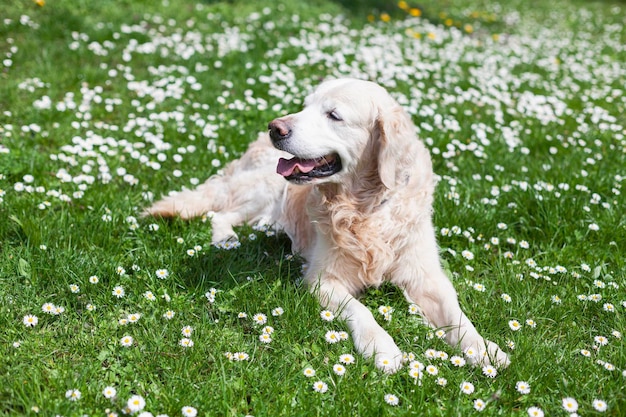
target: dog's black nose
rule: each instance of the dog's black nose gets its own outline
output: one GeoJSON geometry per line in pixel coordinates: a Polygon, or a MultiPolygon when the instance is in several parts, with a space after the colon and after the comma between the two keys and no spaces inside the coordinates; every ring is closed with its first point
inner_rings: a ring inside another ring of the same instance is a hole
{"type": "Polygon", "coordinates": [[[288,123],[284,120],[280,119],[276,119],[269,123],[268,127],[270,136],[273,142],[277,143],[290,137],[292,133],[288,123]]]}

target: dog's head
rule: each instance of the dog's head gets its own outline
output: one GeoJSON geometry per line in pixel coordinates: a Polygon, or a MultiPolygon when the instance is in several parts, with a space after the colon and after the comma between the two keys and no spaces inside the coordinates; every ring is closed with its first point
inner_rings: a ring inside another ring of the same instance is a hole
{"type": "Polygon", "coordinates": [[[269,125],[269,133],[275,147],[295,156],[290,159],[281,159],[278,163],[277,172],[293,183],[344,182],[346,176],[358,176],[366,163],[372,162],[380,180],[389,189],[396,184],[397,165],[406,159],[404,152],[408,151],[409,143],[416,140],[414,125],[406,113],[384,88],[374,83],[355,79],[339,79],[322,83],[305,101],[305,106],[302,111],[273,120],[269,125]]]}

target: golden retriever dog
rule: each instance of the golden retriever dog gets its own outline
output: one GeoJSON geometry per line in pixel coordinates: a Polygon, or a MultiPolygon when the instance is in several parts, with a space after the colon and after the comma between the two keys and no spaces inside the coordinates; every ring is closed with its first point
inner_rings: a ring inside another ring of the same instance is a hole
{"type": "Polygon", "coordinates": [[[461,309],[453,285],[442,269],[432,219],[433,194],[436,182],[429,153],[418,137],[410,117],[385,89],[375,83],[353,79],[339,79],[324,82],[306,99],[303,111],[278,118],[269,123],[269,134],[262,134],[239,159],[226,166],[223,173],[213,176],[195,190],[186,190],[159,201],[146,210],[146,214],[165,217],[177,215],[186,218],[208,214],[211,218],[213,243],[217,245],[238,239],[232,227],[244,224],[269,224],[291,237],[293,251],[300,254],[307,262],[305,281],[324,307],[334,311],[346,322],[357,351],[366,357],[373,357],[377,366],[387,372],[394,372],[402,366],[403,355],[390,335],[378,324],[371,311],[356,299],[362,291],[388,281],[400,287],[409,301],[418,305],[425,320],[433,327],[445,330],[445,338],[450,345],[459,347],[474,365],[508,366],[509,358],[496,344],[483,338],[461,309]]]}

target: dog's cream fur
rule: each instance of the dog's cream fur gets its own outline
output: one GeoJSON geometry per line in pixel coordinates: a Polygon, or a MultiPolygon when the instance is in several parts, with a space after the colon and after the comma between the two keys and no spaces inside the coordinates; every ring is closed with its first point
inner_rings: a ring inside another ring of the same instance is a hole
{"type": "Polygon", "coordinates": [[[367,357],[374,357],[378,368],[394,373],[401,365],[403,355],[390,336],[378,323],[370,311],[355,298],[365,289],[389,281],[400,287],[409,301],[417,304],[426,320],[434,327],[444,329],[449,344],[475,354],[467,357],[470,363],[508,366],[509,358],[495,343],[484,340],[460,308],[455,290],[441,267],[431,214],[435,181],[429,153],[417,136],[411,118],[383,88],[373,83],[349,78],[323,82],[306,100],[304,110],[278,119],[269,124],[275,147],[266,134],[260,136],[240,159],[230,163],[221,175],[212,177],[195,190],[187,190],[161,200],[146,210],[147,214],[166,217],[178,215],[185,218],[207,214],[211,215],[213,243],[237,239],[232,226],[258,223],[271,224],[288,234],[292,241],[294,251],[301,254],[308,264],[305,280],[324,306],[337,312],[347,322],[357,350],[367,357]],[[317,158],[331,154],[339,155],[343,169],[333,175],[305,180],[303,184],[292,184],[276,173],[277,160],[282,157],[317,158]]]}

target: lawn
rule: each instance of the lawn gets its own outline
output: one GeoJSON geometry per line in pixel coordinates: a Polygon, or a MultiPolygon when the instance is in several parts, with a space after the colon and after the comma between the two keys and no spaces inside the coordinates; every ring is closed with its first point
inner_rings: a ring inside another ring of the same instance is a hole
{"type": "Polygon", "coordinates": [[[338,416],[422,415],[427,416],[511,416],[626,415],[626,352],[623,335],[626,325],[626,50],[626,6],[623,2],[450,0],[437,2],[331,1],[162,1],[8,0],[3,3],[0,29],[0,411],[3,415],[338,416]],[[166,193],[198,185],[239,155],[272,118],[299,110],[307,93],[323,79],[347,76],[372,80],[386,87],[411,115],[430,152],[439,178],[434,215],[443,262],[466,312],[482,334],[507,349],[512,364],[494,375],[464,364],[463,353],[440,340],[437,331],[424,326],[395,287],[385,286],[367,292],[362,299],[407,354],[407,366],[388,376],[355,352],[350,339],[329,343],[331,332],[344,336],[346,324],[327,315],[300,284],[301,263],[286,238],[246,226],[239,229],[240,245],[228,250],[211,246],[208,219],[188,221],[141,218],[141,210],[166,193]],[[424,365],[419,377],[408,364],[413,360],[424,365]]]}

